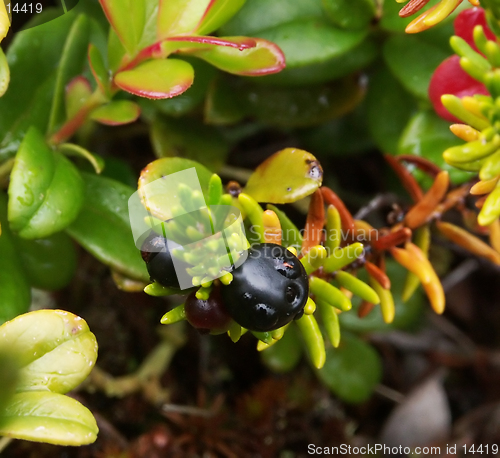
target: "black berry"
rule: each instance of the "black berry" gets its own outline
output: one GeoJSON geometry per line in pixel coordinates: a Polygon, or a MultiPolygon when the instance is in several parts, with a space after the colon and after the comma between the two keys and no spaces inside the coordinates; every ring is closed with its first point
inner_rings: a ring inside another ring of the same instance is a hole
{"type": "Polygon", "coordinates": [[[220,287],[224,304],[229,314],[236,322],[245,328],[255,331],[270,331],[281,327],[288,323],[296,317],[301,315],[308,298],[309,286],[308,277],[299,259],[288,250],[280,245],[266,243],[253,245],[249,250],[248,257],[242,265],[232,272],[233,280],[229,285],[220,287]]]}
{"type": "MultiPolygon", "coordinates": [[[[141,249],[141,255],[146,263],[147,269],[151,279],[166,287],[173,287],[178,288],[180,287],[173,261],[172,256],[168,248],[167,241],[163,236],[159,235],[152,231],[142,244],[141,249]]],[[[184,269],[190,266],[180,260],[177,264],[180,268],[184,269]]]]}

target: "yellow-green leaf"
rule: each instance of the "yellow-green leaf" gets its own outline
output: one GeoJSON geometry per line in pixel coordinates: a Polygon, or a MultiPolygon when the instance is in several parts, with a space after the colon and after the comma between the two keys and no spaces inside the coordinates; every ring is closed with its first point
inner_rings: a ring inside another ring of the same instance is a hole
{"type": "Polygon", "coordinates": [[[69,445],[74,446],[88,444],[96,440],[98,429],[96,422],[91,412],[79,402],[67,396],[47,391],[28,391],[15,394],[10,400],[5,408],[0,413],[0,435],[13,438],[62,445],[69,445]]]}
{"type": "Polygon", "coordinates": [[[100,107],[93,111],[90,116],[93,120],[106,125],[115,126],[131,123],[137,120],[140,114],[140,107],[134,102],[126,100],[117,100],[119,101],[114,101],[106,105],[100,107]]]}
{"type": "Polygon", "coordinates": [[[0,47],[0,97],[6,92],[9,84],[10,78],[10,72],[6,57],[2,49],[0,47]]]}
{"type": "Polygon", "coordinates": [[[58,310],[40,310],[18,316],[14,319],[3,324],[0,328],[0,349],[7,349],[15,355],[20,368],[17,391],[38,390],[50,391],[62,394],[66,393],[78,386],[88,375],[94,366],[97,356],[97,343],[86,322],[81,318],[69,312],[58,310]]]}
{"type": "Polygon", "coordinates": [[[260,202],[279,203],[277,204],[294,202],[311,194],[322,185],[323,171],[319,162],[312,154],[300,149],[292,148],[287,148],[276,153],[259,165],[250,178],[244,192],[260,202]]]}
{"type": "Polygon", "coordinates": [[[169,59],[167,60],[154,60],[148,61],[132,69],[118,73],[115,78],[115,84],[120,88],[135,95],[152,99],[161,99],[174,97],[186,91],[191,85],[194,79],[194,72],[192,67],[189,63],[176,59],[169,59]]]}

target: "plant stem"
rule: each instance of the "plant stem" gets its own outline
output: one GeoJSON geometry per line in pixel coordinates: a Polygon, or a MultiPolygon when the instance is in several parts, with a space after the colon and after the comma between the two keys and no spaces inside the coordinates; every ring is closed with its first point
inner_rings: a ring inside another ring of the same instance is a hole
{"type": "Polygon", "coordinates": [[[182,325],[173,327],[161,327],[162,340],[152,352],[148,356],[135,373],[119,377],[114,377],[97,367],[94,368],[89,377],[87,384],[87,390],[98,389],[105,392],[108,396],[123,397],[139,391],[142,391],[146,399],[155,405],[161,405],[168,401],[171,393],[160,385],[160,377],[166,370],[171,360],[175,353],[185,342],[185,337],[182,325]]]}
{"type": "Polygon", "coordinates": [[[69,139],[86,121],[91,111],[100,106],[108,102],[108,99],[102,93],[98,87],[87,101],[73,117],[65,122],[59,130],[50,137],[49,143],[53,145],[57,145],[69,139]]]}

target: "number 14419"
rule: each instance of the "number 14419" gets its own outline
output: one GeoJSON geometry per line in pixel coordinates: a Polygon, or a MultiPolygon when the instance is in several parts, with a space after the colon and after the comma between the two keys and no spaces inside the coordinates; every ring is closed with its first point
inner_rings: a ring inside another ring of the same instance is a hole
{"type": "Polygon", "coordinates": [[[26,3],[22,4],[16,3],[7,3],[6,6],[7,10],[9,14],[16,13],[41,13],[42,11],[42,4],[37,2],[34,6],[32,3],[26,3]]]}

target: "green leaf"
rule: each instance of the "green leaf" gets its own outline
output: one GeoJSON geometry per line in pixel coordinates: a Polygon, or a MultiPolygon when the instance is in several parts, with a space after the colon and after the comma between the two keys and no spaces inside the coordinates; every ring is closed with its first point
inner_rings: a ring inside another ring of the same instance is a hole
{"type": "Polygon", "coordinates": [[[299,364],[303,351],[303,346],[295,326],[289,326],[286,330],[282,338],[271,346],[261,352],[261,358],[263,363],[272,371],[278,373],[286,373],[291,371],[299,364]]]}
{"type": "Polygon", "coordinates": [[[367,31],[348,31],[336,28],[321,20],[315,19],[305,20],[301,19],[277,27],[258,32],[257,36],[268,40],[278,45],[284,53],[286,58],[287,69],[291,69],[316,64],[323,63],[347,54],[364,40],[367,31]]]}
{"type": "Polygon", "coordinates": [[[106,125],[115,126],[131,123],[137,120],[140,114],[140,107],[134,102],[127,100],[118,100],[109,103],[98,108],[93,111],[90,116],[91,119],[106,125]]]}
{"type": "Polygon", "coordinates": [[[0,324],[12,319],[18,315],[26,312],[30,306],[31,298],[31,290],[20,260],[7,220],[7,196],[2,192],[0,192],[0,223],[1,227],[0,246],[0,324]]]}
{"type": "Polygon", "coordinates": [[[117,181],[92,174],[82,173],[85,184],[85,197],[82,210],[72,225],[67,228],[67,232],[81,245],[99,260],[113,269],[130,278],[147,282],[149,278],[144,262],[141,257],[140,252],[135,246],[130,225],[128,210],[128,200],[135,190],[117,181]]]}
{"type": "Polygon", "coordinates": [[[382,375],[382,365],[380,357],[376,351],[369,345],[358,338],[347,333],[343,333],[339,347],[335,349],[329,347],[326,352],[326,361],[324,367],[317,372],[319,378],[332,392],[343,400],[350,403],[360,403],[366,401],[371,395],[377,384],[380,383],[382,375]]]}
{"type": "Polygon", "coordinates": [[[110,71],[111,70],[114,74],[119,68],[123,58],[126,54],[126,51],[118,36],[114,30],[110,27],[108,35],[108,44],[107,53],[110,71]]]}
{"type": "MultiPolygon", "coordinates": [[[[18,378],[18,366],[14,355],[10,353],[8,349],[5,349],[0,352],[0,366],[3,370],[0,370],[0,385],[2,388],[0,391],[0,412],[2,412],[12,397],[15,393],[16,386],[18,378]]],[[[2,420],[0,420],[0,428],[2,424],[2,420]]]]}
{"type": "Polygon", "coordinates": [[[83,184],[81,176],[73,164],[63,156],[51,150],[38,130],[34,128],[30,128],[23,141],[17,154],[12,172],[9,188],[9,201],[8,214],[11,228],[22,237],[32,239],[45,237],[60,231],[70,224],[77,216],[82,205],[83,197],[83,184]]]}
{"type": "MultiPolygon", "coordinates": [[[[194,167],[200,183],[201,189],[204,195],[205,202],[208,202],[208,188],[212,173],[204,166],[199,163],[189,159],[174,157],[169,157],[156,160],[148,164],[142,171],[139,180],[139,193],[142,188],[155,181],[163,177],[171,174],[189,169],[194,167]]],[[[161,196],[157,194],[154,196],[148,196],[148,203],[150,212],[154,215],[163,215],[166,210],[170,208],[171,200],[168,195],[161,196]]]]}
{"type": "Polygon", "coordinates": [[[197,27],[196,32],[199,35],[208,35],[219,28],[220,26],[224,24],[239,11],[246,1],[247,0],[215,0],[210,3],[200,23],[197,27]]]}
{"type": "Polygon", "coordinates": [[[0,414],[0,435],[19,439],[42,442],[60,445],[70,445],[74,446],[92,443],[97,439],[98,428],[92,413],[80,403],[74,399],[60,394],[47,391],[30,391],[15,394],[6,407],[0,414]]]}
{"type": "Polygon", "coordinates": [[[379,46],[370,34],[360,43],[353,48],[347,53],[328,60],[304,66],[298,66],[294,68],[289,67],[287,62],[287,67],[282,71],[276,74],[265,76],[255,81],[257,83],[271,84],[292,86],[316,84],[330,81],[353,73],[363,69],[369,65],[377,56],[379,51],[379,46]]]}
{"type": "Polygon", "coordinates": [[[85,104],[90,97],[92,93],[92,89],[89,82],[85,77],[81,76],[77,76],[67,85],[65,97],[66,115],[68,119],[73,117],[85,104]]]}
{"type": "Polygon", "coordinates": [[[69,392],[77,386],[88,376],[94,365],[97,358],[97,343],[86,322],[81,318],[69,312],[58,310],[37,310],[20,316],[2,325],[0,329],[0,349],[7,349],[15,355],[19,366],[19,378],[16,391],[41,390],[63,394],[69,392]]]}
{"type": "Polygon", "coordinates": [[[209,86],[204,109],[204,121],[210,124],[220,125],[233,124],[242,120],[246,114],[246,107],[243,106],[241,93],[242,81],[227,81],[229,79],[221,75],[209,86]],[[235,88],[238,92],[234,92],[235,88]]]}
{"type": "Polygon", "coordinates": [[[380,67],[370,79],[370,89],[367,95],[367,105],[369,129],[372,136],[375,142],[382,151],[396,154],[398,142],[401,134],[412,114],[416,109],[416,102],[395,78],[386,67],[380,67]]]}
{"type": "Polygon", "coordinates": [[[299,138],[307,150],[315,151],[315,153],[329,156],[334,155],[350,155],[365,152],[375,148],[373,141],[369,133],[365,99],[361,104],[356,107],[353,111],[337,119],[306,129],[302,129],[299,133],[299,138]]]}
{"type": "Polygon", "coordinates": [[[386,62],[390,69],[402,85],[411,93],[417,97],[424,100],[428,100],[428,87],[432,74],[441,62],[450,55],[437,46],[424,41],[417,36],[407,35],[396,35],[389,38],[385,43],[383,49],[383,55],[386,62]]]}
{"type": "Polygon", "coordinates": [[[450,178],[453,183],[458,184],[462,183],[474,177],[475,174],[459,170],[447,164],[444,160],[442,154],[447,148],[463,144],[463,141],[452,134],[449,128],[449,122],[442,119],[432,110],[421,110],[412,117],[402,134],[399,142],[398,151],[399,154],[409,154],[426,158],[450,173],[450,178]]]}
{"type": "Polygon", "coordinates": [[[134,56],[138,50],[138,45],[142,37],[145,24],[146,15],[145,0],[99,0],[102,7],[107,18],[129,55],[134,56]]]}
{"type": "MultiPolygon", "coordinates": [[[[218,68],[227,72],[240,75],[253,76],[259,76],[278,72],[285,67],[285,61],[284,56],[280,49],[273,43],[266,40],[259,39],[255,39],[256,46],[248,49],[243,49],[227,46],[215,46],[207,48],[189,50],[190,54],[203,59],[218,68]]],[[[241,37],[229,37],[223,39],[230,40],[235,40],[241,37]]]]}
{"type": "Polygon", "coordinates": [[[47,108],[51,105],[53,98],[53,94],[55,74],[48,78],[38,89],[27,109],[6,134],[0,143],[0,160],[4,160],[14,156],[19,149],[21,144],[29,129],[33,127],[41,132],[45,132],[47,128],[49,120],[50,112],[47,108]]]}
{"type": "Polygon", "coordinates": [[[205,12],[210,4],[210,0],[160,0],[159,4],[157,32],[158,39],[163,39],[171,36],[194,33],[198,25],[204,16],[205,12]]]}
{"type": "MultiPolygon", "coordinates": [[[[30,110],[32,101],[39,88],[50,78],[53,87],[55,83],[54,72],[57,68],[67,36],[75,18],[74,13],[68,13],[48,23],[16,33],[7,53],[7,60],[9,64],[11,75],[11,80],[9,90],[0,100],[0,113],[9,113],[9,116],[0,116],[0,139],[4,138],[7,133],[22,114],[30,110]]],[[[47,108],[51,103],[45,105],[44,110],[48,117],[47,108]]]]}
{"type": "Polygon", "coordinates": [[[54,291],[65,287],[71,280],[76,272],[77,260],[75,248],[71,239],[64,233],[60,232],[47,238],[34,240],[27,240],[16,236],[15,241],[24,270],[31,285],[36,288],[54,291]]]}
{"type": "Polygon", "coordinates": [[[273,125],[288,127],[301,127],[319,124],[331,119],[339,117],[352,110],[362,99],[365,93],[364,84],[356,77],[348,77],[325,84],[294,88],[284,87],[277,87],[265,85],[248,85],[240,89],[238,94],[241,100],[240,107],[245,109],[246,114],[257,120],[273,125]]]}
{"type": "Polygon", "coordinates": [[[212,170],[217,170],[222,166],[229,151],[229,146],[222,135],[214,128],[193,119],[188,122],[184,119],[180,120],[164,118],[159,118],[152,123],[150,130],[151,141],[154,150],[157,157],[182,157],[194,160],[206,166],[212,170]]]}
{"type": "Polygon", "coordinates": [[[171,98],[182,93],[190,87],[194,78],[194,72],[192,66],[188,63],[179,59],[169,59],[165,60],[153,60],[143,63],[131,70],[124,71],[119,73],[115,76],[115,84],[120,88],[137,96],[155,99],[171,98]]]}
{"type": "Polygon", "coordinates": [[[155,118],[157,112],[170,116],[178,117],[186,114],[192,111],[199,106],[205,100],[205,96],[210,85],[218,72],[213,66],[197,58],[190,58],[183,56],[182,58],[192,65],[196,76],[192,85],[186,91],[179,95],[170,99],[151,100],[142,98],[137,100],[142,110],[142,116],[149,120],[155,118]]]}
{"type": "Polygon", "coordinates": [[[10,72],[8,64],[7,59],[2,49],[0,47],[0,98],[4,95],[7,90],[9,84],[10,78],[10,72]]]}
{"type": "Polygon", "coordinates": [[[220,29],[220,33],[224,35],[242,35],[253,36],[258,32],[278,26],[295,20],[319,17],[323,17],[323,12],[321,4],[321,0],[274,0],[271,2],[268,0],[252,0],[246,2],[242,9],[226,24],[220,29]]]}
{"type": "MultiPolygon", "coordinates": [[[[9,113],[9,116],[0,116],[0,160],[10,157],[16,152],[29,127],[35,126],[42,132],[46,131],[50,113],[47,107],[51,106],[56,77],[56,72],[65,42],[72,24],[76,16],[72,11],[48,23],[19,32],[15,35],[7,53],[7,60],[9,64],[11,75],[9,89],[0,100],[0,113],[9,113]]],[[[45,10],[40,15],[45,15],[45,10]]]]}
{"type": "Polygon", "coordinates": [[[88,61],[93,75],[95,80],[99,87],[102,93],[109,95],[110,87],[109,71],[106,67],[103,57],[98,48],[91,43],[88,48],[88,61]]]}
{"type": "Polygon", "coordinates": [[[311,194],[322,185],[323,171],[320,164],[313,155],[303,150],[292,148],[287,148],[274,154],[258,166],[247,182],[244,192],[259,202],[280,203],[287,203],[294,202],[311,194]]]}
{"type": "Polygon", "coordinates": [[[138,176],[136,172],[132,167],[130,163],[123,159],[114,157],[106,157],[106,165],[101,175],[112,179],[131,187],[136,188],[137,184],[138,176]]]}
{"type": "Polygon", "coordinates": [[[90,20],[84,15],[79,15],[74,22],[67,37],[58,66],[55,88],[48,129],[49,133],[53,133],[56,129],[65,119],[65,110],[64,103],[65,87],[70,80],[82,72],[86,61],[86,55],[89,37],[90,27],[90,20]]]}
{"type": "Polygon", "coordinates": [[[349,29],[360,29],[368,27],[375,16],[376,10],[376,6],[374,0],[322,0],[323,6],[330,20],[336,25],[342,28],[349,29]]]}
{"type": "Polygon", "coordinates": [[[143,33],[141,40],[139,44],[139,49],[143,49],[158,41],[157,40],[157,24],[159,4],[159,0],[144,0],[145,4],[145,23],[143,33]]]}

